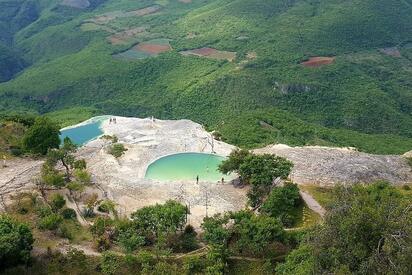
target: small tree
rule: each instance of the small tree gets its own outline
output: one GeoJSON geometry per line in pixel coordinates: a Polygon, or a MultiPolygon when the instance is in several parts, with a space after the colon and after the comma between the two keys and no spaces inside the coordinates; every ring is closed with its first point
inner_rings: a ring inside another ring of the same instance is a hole
{"type": "Polygon", "coordinates": [[[1,215],[0,218],[0,270],[1,270],[7,267],[14,266],[18,264],[23,264],[27,263],[30,258],[30,252],[32,249],[32,245],[34,241],[31,231],[27,225],[18,222],[5,215],[1,215]]]}
{"type": "Polygon", "coordinates": [[[54,148],[58,148],[60,144],[60,140],[59,135],[60,134],[59,127],[46,117],[38,117],[33,125],[28,129],[23,138],[23,145],[24,149],[32,153],[37,154],[45,155],[49,149],[54,148]]]}
{"type": "Polygon", "coordinates": [[[295,217],[293,211],[301,202],[300,194],[299,193],[299,189],[297,185],[292,183],[285,183],[284,187],[277,187],[273,189],[266,200],[263,204],[260,210],[262,214],[263,213],[275,218],[280,218],[283,224],[287,226],[291,226],[296,221],[297,217],[295,217]]]}
{"type": "Polygon", "coordinates": [[[109,149],[109,153],[115,157],[118,158],[122,156],[127,149],[128,148],[125,148],[123,144],[118,143],[114,143],[116,144],[111,145],[109,149]]]}
{"type": "Polygon", "coordinates": [[[71,170],[74,166],[75,162],[75,158],[73,154],[76,150],[77,146],[69,139],[71,138],[66,137],[63,142],[63,146],[61,147],[62,148],[49,150],[48,154],[47,155],[47,160],[46,164],[51,167],[55,167],[58,162],[59,162],[65,167],[66,173],[66,181],[69,181],[70,179],[71,174],[71,170]]]}
{"type": "Polygon", "coordinates": [[[230,154],[229,158],[218,167],[221,172],[226,174],[232,172],[238,173],[243,183],[247,183],[252,185],[248,195],[250,204],[254,207],[259,207],[265,196],[269,193],[273,186],[273,180],[277,178],[286,179],[290,173],[293,166],[293,164],[285,158],[269,154],[259,155],[255,155],[243,150],[235,150],[230,154]]]}
{"type": "Polygon", "coordinates": [[[241,165],[242,164],[243,164],[246,158],[247,157],[251,155],[250,151],[237,149],[233,151],[232,151],[228,158],[219,165],[219,171],[223,173],[223,174],[227,174],[233,172],[239,173],[239,169],[241,165]]]}

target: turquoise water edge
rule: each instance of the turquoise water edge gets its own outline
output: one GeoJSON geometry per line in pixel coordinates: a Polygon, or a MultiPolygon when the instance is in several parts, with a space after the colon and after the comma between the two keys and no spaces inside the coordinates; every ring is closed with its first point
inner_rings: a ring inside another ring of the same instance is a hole
{"type": "Polygon", "coordinates": [[[225,181],[231,179],[231,176],[221,174],[217,169],[219,164],[226,158],[220,156],[211,154],[199,153],[180,153],[163,157],[150,164],[146,171],[145,178],[150,179],[163,181],[172,180],[183,180],[196,182],[196,178],[198,175],[200,181],[216,182],[221,181],[223,177],[225,181]]]}
{"type": "Polygon", "coordinates": [[[61,141],[63,141],[65,137],[69,137],[75,144],[79,145],[83,145],[88,142],[98,137],[103,134],[101,127],[102,122],[106,119],[103,117],[99,117],[89,122],[91,123],[84,124],[76,127],[64,129],[59,132],[61,132],[60,137],[61,141]]]}

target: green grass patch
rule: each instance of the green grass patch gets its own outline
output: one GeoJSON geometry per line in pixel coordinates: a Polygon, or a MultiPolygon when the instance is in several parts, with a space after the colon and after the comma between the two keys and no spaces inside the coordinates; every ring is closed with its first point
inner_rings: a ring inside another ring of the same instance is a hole
{"type": "Polygon", "coordinates": [[[67,126],[74,125],[84,121],[92,117],[100,114],[100,113],[97,109],[90,107],[73,107],[75,108],[70,108],[52,112],[46,114],[46,116],[50,118],[52,120],[57,123],[63,128],[67,126]]]}
{"type": "Polygon", "coordinates": [[[321,206],[326,207],[327,207],[327,205],[333,201],[333,192],[332,188],[325,187],[321,187],[316,185],[300,185],[299,188],[309,193],[321,206]]]}

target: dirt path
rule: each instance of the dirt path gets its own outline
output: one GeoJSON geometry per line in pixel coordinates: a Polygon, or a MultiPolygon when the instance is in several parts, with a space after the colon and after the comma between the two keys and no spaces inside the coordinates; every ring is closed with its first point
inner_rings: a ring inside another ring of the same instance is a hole
{"type": "MultiPolygon", "coordinates": [[[[55,249],[59,252],[63,254],[67,254],[71,249],[76,249],[83,252],[87,256],[99,257],[103,254],[94,250],[90,247],[82,245],[78,245],[62,243],[55,249]]],[[[177,259],[182,259],[186,257],[191,257],[195,256],[200,257],[205,256],[209,250],[209,246],[205,246],[198,249],[184,254],[180,254],[169,256],[163,256],[163,258],[172,259],[179,260],[177,259]]],[[[228,259],[235,260],[242,260],[254,262],[260,262],[264,260],[264,259],[252,257],[240,256],[229,256],[228,259]]],[[[32,256],[38,256],[43,255],[47,253],[47,249],[35,248],[32,252],[32,256]]],[[[113,252],[120,256],[124,256],[127,254],[120,252],[113,252]]]]}
{"type": "Polygon", "coordinates": [[[312,197],[309,193],[299,190],[301,191],[299,191],[302,198],[308,207],[312,210],[317,213],[323,218],[326,212],[326,210],[312,197]]]}

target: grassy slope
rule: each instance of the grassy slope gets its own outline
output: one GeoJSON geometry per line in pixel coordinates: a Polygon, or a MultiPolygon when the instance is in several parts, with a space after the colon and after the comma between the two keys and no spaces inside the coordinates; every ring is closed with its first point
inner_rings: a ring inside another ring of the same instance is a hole
{"type": "Polygon", "coordinates": [[[189,118],[221,131],[229,142],[248,147],[260,146],[272,142],[283,142],[295,145],[314,144],[355,146],[365,151],[380,153],[401,153],[412,148],[412,74],[411,70],[412,50],[405,46],[407,41],[412,41],[412,14],[411,1],[390,0],[312,1],[235,0],[195,1],[191,4],[183,4],[173,0],[161,2],[164,6],[160,14],[136,18],[121,18],[110,23],[111,28],[150,26],[150,36],[171,38],[174,51],[147,60],[127,62],[112,59],[111,54],[125,49],[129,46],[111,46],[106,41],[104,32],[81,32],[79,27],[83,19],[112,10],[130,10],[154,4],[151,0],[137,1],[108,1],[97,9],[80,12],[66,9],[48,9],[37,22],[17,33],[17,43],[27,59],[37,63],[13,81],[0,85],[0,109],[21,108],[47,112],[78,106],[94,107],[102,113],[141,116],[153,115],[164,118],[189,118]],[[175,51],[205,46],[238,52],[237,62],[244,61],[246,52],[255,51],[258,57],[239,69],[236,64],[193,57],[182,57],[175,51]],[[317,55],[337,56],[336,64],[316,69],[305,68],[298,64],[306,58],[317,55]],[[403,58],[396,58],[379,53],[378,47],[400,46],[403,58]],[[189,32],[197,34],[195,38],[187,39],[189,32]],[[266,121],[270,126],[261,127],[260,121],[266,121]],[[248,40],[237,40],[238,36],[248,36],[248,40]],[[279,87],[287,87],[287,93],[281,93],[279,87]]]}

